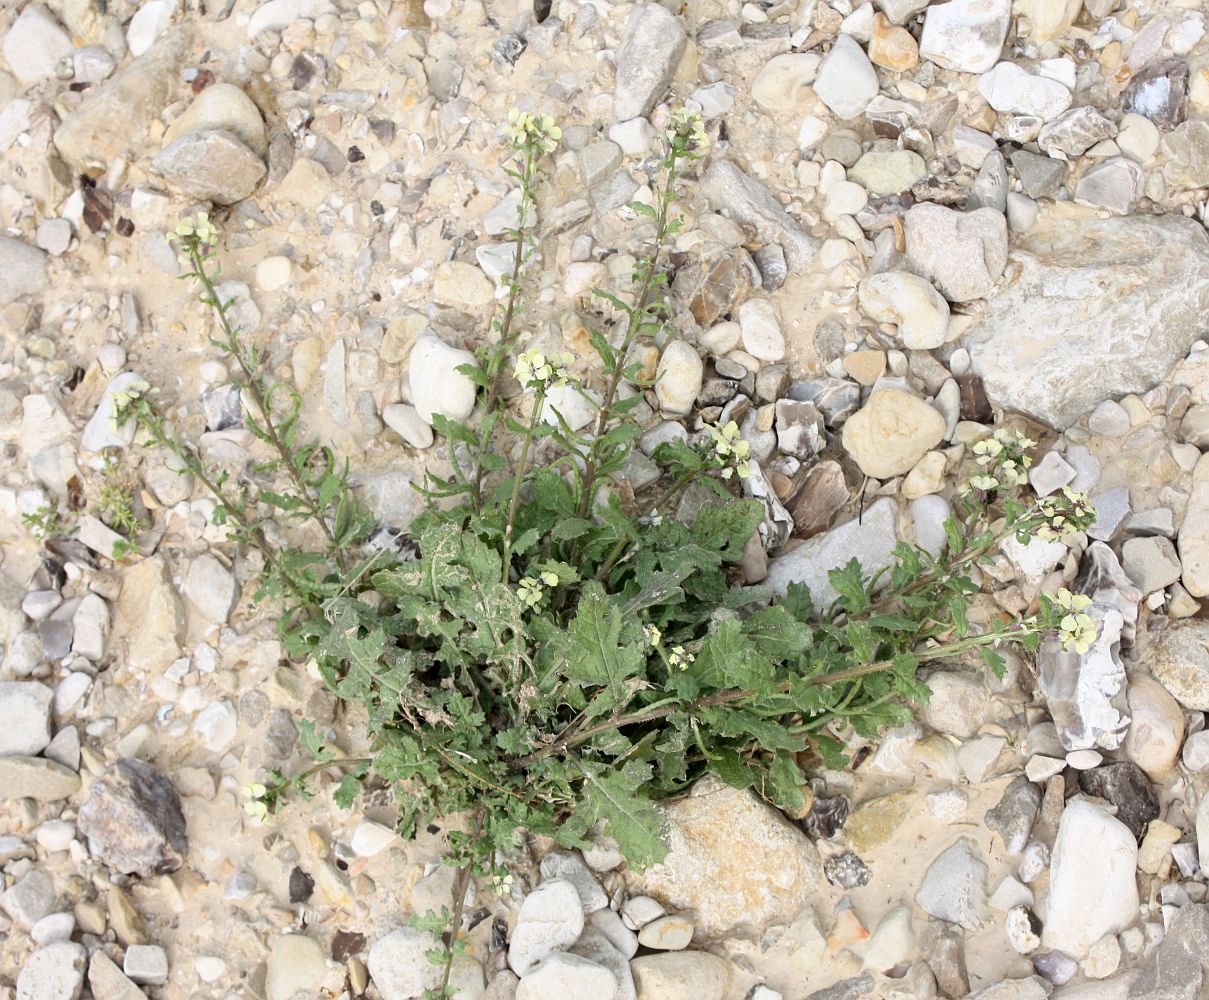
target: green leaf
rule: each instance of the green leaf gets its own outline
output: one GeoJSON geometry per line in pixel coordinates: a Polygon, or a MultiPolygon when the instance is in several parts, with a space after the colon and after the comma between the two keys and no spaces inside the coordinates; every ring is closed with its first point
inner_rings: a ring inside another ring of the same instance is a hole
{"type": "Polygon", "coordinates": [[[325,739],[318,731],[315,723],[309,719],[302,719],[299,724],[299,740],[303,747],[319,762],[329,761],[335,758],[335,754],[325,748],[325,739]]]}
{"type": "Polygon", "coordinates": [[[765,516],[765,512],[761,502],[754,500],[741,500],[718,506],[707,505],[701,508],[693,522],[691,533],[693,539],[703,546],[718,552],[729,562],[739,559],[743,548],[765,516]]]}
{"type": "Polygon", "coordinates": [[[865,580],[860,562],[854,557],[844,567],[830,570],[828,576],[831,585],[840,595],[841,602],[848,615],[858,615],[868,607],[870,602],[865,580]]]}
{"type": "Polygon", "coordinates": [[[767,771],[768,780],[763,791],[764,797],[781,809],[792,815],[799,815],[805,807],[805,796],[803,790],[806,780],[792,753],[782,751],[774,757],[767,771]]]}
{"type": "Polygon", "coordinates": [[[992,671],[997,679],[1001,679],[1005,676],[1006,670],[1006,662],[1004,657],[990,647],[985,646],[980,648],[980,654],[983,661],[992,671]]]}
{"type": "Polygon", "coordinates": [[[608,693],[605,703],[611,708],[622,703],[629,696],[626,680],[643,672],[647,661],[641,629],[636,618],[626,615],[621,607],[611,602],[598,585],[586,590],[580,600],[575,618],[568,624],[561,653],[563,675],[569,680],[582,685],[603,687],[608,693]]]}
{"type": "Polygon", "coordinates": [[[612,837],[631,864],[640,870],[663,860],[667,853],[667,846],[664,840],[664,819],[643,791],[651,776],[650,764],[630,760],[619,770],[613,770],[601,764],[584,761],[579,764],[583,777],[584,809],[592,822],[604,819],[608,836],[612,837]]]}
{"type": "Polygon", "coordinates": [[[627,203],[627,207],[638,213],[658,222],[658,214],[652,205],[639,201],[632,201],[627,203]]]}

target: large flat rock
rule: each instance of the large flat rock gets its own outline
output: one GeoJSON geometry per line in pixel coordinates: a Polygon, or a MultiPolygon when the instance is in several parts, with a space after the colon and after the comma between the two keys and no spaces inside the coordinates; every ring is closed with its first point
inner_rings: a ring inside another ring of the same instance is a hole
{"type": "Polygon", "coordinates": [[[964,341],[993,401],[1064,429],[1104,399],[1151,388],[1209,327],[1209,236],[1200,224],[1180,217],[1068,218],[1053,213],[1020,238],[1010,254],[1006,287],[988,300],[985,318],[968,333],[964,341]]]}

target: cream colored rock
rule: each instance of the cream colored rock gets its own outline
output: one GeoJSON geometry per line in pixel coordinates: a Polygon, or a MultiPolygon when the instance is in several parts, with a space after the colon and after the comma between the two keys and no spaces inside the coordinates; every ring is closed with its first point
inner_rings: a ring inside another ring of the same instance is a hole
{"type": "Polygon", "coordinates": [[[1183,711],[1174,697],[1157,681],[1151,677],[1135,674],[1128,678],[1127,697],[1131,719],[1123,746],[1124,754],[1157,782],[1161,782],[1169,773],[1179,754],[1185,731],[1183,711]]]}
{"type": "Polygon", "coordinates": [[[945,344],[948,332],[950,311],[947,301],[926,279],[905,271],[888,271],[866,277],[858,287],[858,295],[862,308],[875,320],[897,324],[903,346],[912,350],[930,350],[945,344]]]}
{"type": "Polygon", "coordinates": [[[815,53],[786,53],[775,57],[766,64],[751,85],[751,96],[765,111],[789,111],[803,104],[809,93],[808,87],[815,80],[822,57],[815,53]]]}
{"type": "Polygon", "coordinates": [[[662,807],[667,820],[669,852],[665,860],[641,873],[631,872],[625,877],[630,895],[650,895],[671,910],[691,913],[695,918],[695,940],[710,940],[738,933],[758,935],[768,923],[791,921],[824,885],[818,854],[813,844],[781,815],[748,791],[737,790],[710,776],[699,781],[687,796],[662,807]]]}
{"type": "Polygon", "coordinates": [[[1172,624],[1158,635],[1140,657],[1140,661],[1157,681],[1185,708],[1197,711],[1209,711],[1209,622],[1191,619],[1172,624]]]}
{"type": "Polygon", "coordinates": [[[1028,18],[1031,25],[1028,37],[1034,42],[1042,42],[1056,38],[1064,34],[1071,26],[1078,15],[1082,5],[1082,0],[1015,0],[1014,13],[1028,18]]]}
{"type": "Polygon", "coordinates": [[[692,951],[681,951],[648,955],[632,960],[631,965],[638,1000],[724,1000],[730,988],[732,976],[730,965],[723,959],[709,953],[692,951]]]}
{"type": "Polygon", "coordinates": [[[905,28],[893,25],[887,17],[879,11],[874,16],[874,26],[868,49],[869,60],[875,65],[894,71],[906,71],[916,66],[919,60],[918,44],[912,34],[905,28]]]}
{"type": "Polygon", "coordinates": [[[1209,481],[1200,481],[1195,483],[1187,508],[1184,521],[1178,536],[1178,547],[1182,570],[1182,584],[1191,596],[1199,598],[1209,596],[1209,481]]]}
{"type": "Polygon", "coordinates": [[[409,362],[409,383],[412,403],[421,418],[431,425],[434,415],[439,414],[454,420],[465,420],[473,409],[476,396],[476,385],[471,379],[457,370],[461,365],[476,364],[474,355],[446,344],[433,334],[429,333],[419,338],[412,350],[409,362]]]}
{"type": "Polygon", "coordinates": [[[171,583],[168,566],[162,558],[155,556],[136,563],[124,572],[121,591],[114,610],[110,649],[121,650],[121,660],[131,669],[157,676],[181,656],[181,645],[185,637],[186,618],[183,603],[171,583]]]}
{"type": "Polygon", "coordinates": [[[876,350],[859,350],[845,356],[842,362],[844,369],[848,374],[862,385],[871,386],[885,373],[887,363],[885,351],[876,350]]]}
{"type": "Polygon", "coordinates": [[[269,148],[263,120],[255,103],[238,87],[225,83],[215,83],[197,96],[183,114],[173,122],[165,132],[164,146],[185,135],[201,129],[223,129],[233,134],[262,159],[269,148]]]}
{"type": "Polygon", "coordinates": [[[937,451],[929,451],[921,458],[907,475],[903,482],[902,491],[904,497],[910,500],[940,492],[944,485],[944,479],[947,463],[944,453],[937,451]]]}
{"type": "Polygon", "coordinates": [[[438,301],[467,312],[476,312],[489,304],[494,299],[494,285],[477,266],[458,261],[445,261],[437,267],[433,284],[433,297],[438,301]]]}
{"type": "Polygon", "coordinates": [[[702,360],[693,347],[683,340],[674,340],[668,344],[659,360],[656,372],[657,381],[655,390],[660,406],[666,413],[680,415],[689,413],[702,387],[704,368],[702,360]]]}
{"type": "Polygon", "coordinates": [[[842,437],[842,444],[866,475],[876,479],[887,479],[907,473],[923,456],[940,442],[945,432],[945,421],[939,412],[919,397],[899,388],[886,388],[874,392],[865,406],[845,422],[842,437]]]}

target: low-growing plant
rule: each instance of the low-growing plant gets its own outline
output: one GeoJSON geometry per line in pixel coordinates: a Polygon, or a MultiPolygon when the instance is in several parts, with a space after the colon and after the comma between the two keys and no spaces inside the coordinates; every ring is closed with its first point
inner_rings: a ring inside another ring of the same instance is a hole
{"type": "MultiPolygon", "coordinates": [[[[1001,673],[1005,645],[1035,648],[1047,631],[1083,651],[1095,633],[1078,595],[1040,596],[1036,612],[972,627],[967,616],[980,571],[1002,540],[1081,530],[1094,514],[1079,494],[1030,498],[1026,474],[1030,441],[1001,431],[974,448],[979,469],[959,498],[940,553],[901,541],[890,567],[870,574],[855,560],[829,574],[837,598],[821,605],[799,584],[777,600],[766,587],[745,585],[736,563],[768,511],[744,492],[750,452],[736,424],[706,425],[653,450],[660,480],[635,494],[624,474],[649,389],[642,348],[675,334],[665,252],[681,221],[674,209],[679,184],[708,145],[699,117],[680,111],[670,115],[652,199],[629,206],[646,239],[627,293],[599,290],[602,322],[591,338],[595,364],[529,343],[518,324],[525,274],[536,244],[526,228],[558,130],[548,118],[519,113],[510,116],[508,173],[521,189],[512,266],[491,341],[462,372],[482,389],[481,408],[468,422],[434,418],[447,443],[448,476],[430,473],[422,488],[429,503],[409,528],[418,556],[363,546],[372,524],[353,500],[346,468],[328,448],[302,442],[297,392],[266,380],[263,352],[235,330],[216,290],[218,232],[204,216],[177,228],[178,247],[220,328],[210,343],[239,364],[252,430],[273,456],[255,481],[282,481],[280,490],[212,471],[160,413],[150,392],[138,392],[121,409],[213,493],[233,538],[265,554],[263,598],[285,598],[281,632],[290,656],[313,660],[330,690],[368,713],[368,755],[341,759],[312,726],[303,735],[318,763],[302,775],[271,774],[248,788],[249,813],[264,820],[319,770],[344,769],[336,800],[347,805],[370,775],[396,786],[401,835],[451,813],[471,816],[470,831],[450,837],[461,890],[473,871],[506,888],[505,862],[523,830],[573,848],[605,833],[636,867],[659,861],[667,851],[658,800],[679,794],[708,772],[795,815],[803,811],[809,762],[840,768],[848,735],[870,738],[910,717],[910,705],[928,700],[920,665],[972,658],[1001,673]],[[319,545],[284,546],[266,525],[283,517],[317,525],[319,545]],[[587,428],[575,429],[559,408],[569,391],[584,396],[596,410],[587,428]]],[[[457,891],[452,911],[427,919],[423,927],[441,935],[445,982],[430,996],[446,997],[464,890],[457,891]]]]}

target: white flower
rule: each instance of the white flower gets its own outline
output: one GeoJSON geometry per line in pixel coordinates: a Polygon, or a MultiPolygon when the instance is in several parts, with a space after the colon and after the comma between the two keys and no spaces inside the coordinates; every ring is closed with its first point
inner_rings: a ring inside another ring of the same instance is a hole
{"type": "Polygon", "coordinates": [[[108,395],[112,405],[109,421],[111,430],[115,432],[128,420],[130,415],[129,411],[133,404],[151,389],[150,384],[141,379],[130,383],[123,388],[111,391],[108,395]]]}
{"type": "Polygon", "coordinates": [[[695,656],[685,651],[684,647],[680,645],[672,646],[668,653],[668,663],[671,668],[682,670],[687,669],[688,665],[695,661],[695,656]]]}
{"type": "Polygon", "coordinates": [[[509,873],[500,874],[496,873],[491,876],[490,885],[491,891],[500,896],[506,895],[510,891],[514,881],[513,876],[509,873]]]}
{"type": "Polygon", "coordinates": [[[736,422],[732,420],[722,427],[715,425],[708,428],[714,446],[713,457],[717,467],[721,469],[721,478],[728,479],[736,472],[740,478],[748,478],[749,472],[750,444],[742,438],[740,430],[736,422]]]}
{"type": "Polygon", "coordinates": [[[652,624],[645,624],[643,627],[644,636],[652,648],[658,647],[662,639],[662,635],[658,627],[652,624]]]}
{"type": "Polygon", "coordinates": [[[505,133],[509,138],[514,149],[519,151],[530,148],[539,153],[551,153],[555,150],[562,135],[561,129],[550,115],[536,115],[513,108],[508,115],[508,124],[505,128],[505,133]]]}
{"type": "Polygon", "coordinates": [[[669,126],[665,131],[665,137],[670,146],[680,149],[685,152],[698,152],[708,147],[709,141],[701,116],[687,108],[682,107],[671,111],[669,126]]]}
{"type": "Polygon", "coordinates": [[[514,375],[524,387],[545,390],[553,386],[566,384],[574,380],[574,376],[567,370],[574,358],[564,352],[556,357],[549,357],[538,350],[534,349],[521,353],[515,361],[514,375]]]}

